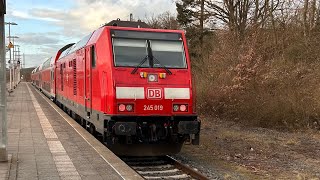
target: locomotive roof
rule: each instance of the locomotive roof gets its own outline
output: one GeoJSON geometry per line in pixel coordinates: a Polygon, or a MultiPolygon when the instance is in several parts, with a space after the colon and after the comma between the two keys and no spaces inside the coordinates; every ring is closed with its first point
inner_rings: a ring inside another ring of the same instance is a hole
{"type": "Polygon", "coordinates": [[[72,53],[95,41],[97,39],[93,38],[92,40],[93,33],[97,35],[96,37],[100,36],[98,35],[97,34],[101,34],[105,28],[107,28],[111,30],[119,30],[136,31],[157,32],[178,33],[183,33],[183,31],[181,30],[160,29],[153,29],[149,27],[146,23],[140,21],[136,22],[130,21],[124,21],[114,20],[94,31],[89,34],[76,43],[72,43],[65,46],[66,47],[61,48],[57,54],[56,60],[58,60],[72,53]],[[122,24],[116,26],[112,26],[113,21],[114,22],[119,22],[122,24]],[[142,25],[138,28],[136,26],[138,25],[142,25]]]}
{"type": "Polygon", "coordinates": [[[50,64],[52,57],[48,58],[45,58],[47,59],[43,62],[42,69],[46,69],[50,67],[50,64]]]}
{"type": "Polygon", "coordinates": [[[127,27],[142,28],[152,28],[144,22],[140,21],[141,20],[135,21],[122,21],[119,19],[111,21],[110,22],[105,24],[105,26],[112,26],[127,27]]]}

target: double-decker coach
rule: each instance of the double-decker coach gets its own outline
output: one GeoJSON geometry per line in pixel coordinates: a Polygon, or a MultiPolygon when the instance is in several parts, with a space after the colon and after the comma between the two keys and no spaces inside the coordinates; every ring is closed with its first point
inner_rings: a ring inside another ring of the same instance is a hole
{"type": "Polygon", "coordinates": [[[31,76],[31,81],[32,85],[35,85],[35,81],[34,74],[35,70],[34,68],[31,72],[30,78],[31,76]]]}
{"type": "Polygon", "coordinates": [[[41,79],[40,83],[41,85],[41,91],[48,97],[53,100],[55,98],[54,89],[54,67],[55,59],[51,57],[49,58],[48,58],[43,62],[41,66],[41,70],[39,71],[41,79]]]}
{"type": "Polygon", "coordinates": [[[40,72],[41,68],[41,65],[37,66],[34,70],[32,77],[32,81],[34,82],[34,86],[39,89],[41,89],[40,86],[41,76],[40,72]]]}

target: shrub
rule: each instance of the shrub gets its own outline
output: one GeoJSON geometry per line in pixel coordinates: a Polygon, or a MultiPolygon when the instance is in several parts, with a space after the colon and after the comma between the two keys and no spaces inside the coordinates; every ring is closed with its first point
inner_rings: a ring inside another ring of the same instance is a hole
{"type": "MultiPolygon", "coordinates": [[[[243,123],[256,126],[276,128],[295,128],[318,127],[319,123],[320,101],[320,87],[318,83],[320,79],[319,44],[316,37],[311,40],[306,40],[298,34],[293,34],[290,38],[280,37],[285,40],[280,43],[275,44],[270,33],[261,31],[253,33],[246,39],[242,42],[236,42],[229,33],[219,33],[211,44],[211,51],[208,56],[204,56],[201,60],[193,59],[193,65],[196,67],[194,73],[197,86],[198,108],[198,112],[203,115],[212,116],[239,121],[243,123]]],[[[284,33],[283,36],[289,36],[284,33]]]]}

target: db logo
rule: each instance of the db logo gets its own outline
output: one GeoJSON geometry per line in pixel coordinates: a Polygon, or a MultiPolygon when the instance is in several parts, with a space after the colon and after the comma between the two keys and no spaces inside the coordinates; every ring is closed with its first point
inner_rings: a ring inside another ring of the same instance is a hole
{"type": "Polygon", "coordinates": [[[148,89],[147,90],[147,98],[150,99],[162,99],[162,89],[160,88],[150,88],[148,89]]]}

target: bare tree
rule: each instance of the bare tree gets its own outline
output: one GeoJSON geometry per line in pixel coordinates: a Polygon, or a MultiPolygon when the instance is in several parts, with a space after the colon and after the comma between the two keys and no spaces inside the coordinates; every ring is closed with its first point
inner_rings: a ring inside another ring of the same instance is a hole
{"type": "Polygon", "coordinates": [[[258,27],[264,27],[266,20],[271,16],[278,6],[281,0],[223,0],[223,2],[209,1],[208,6],[214,11],[213,16],[222,21],[220,22],[226,23],[230,30],[241,39],[243,39],[247,30],[249,26],[257,28],[258,27]]]}
{"type": "Polygon", "coordinates": [[[317,15],[315,24],[315,28],[320,29],[320,0],[319,0],[318,5],[317,11],[317,15]]]}
{"type": "Polygon", "coordinates": [[[179,23],[183,28],[196,30],[197,35],[201,46],[203,45],[203,39],[206,32],[205,27],[205,26],[208,22],[212,16],[210,9],[207,5],[212,1],[210,0],[178,0],[176,1],[177,13],[178,11],[177,19],[179,23]]]}
{"type": "Polygon", "coordinates": [[[309,0],[304,0],[303,15],[303,22],[304,32],[304,36],[307,36],[309,31],[309,27],[307,19],[308,15],[307,17],[309,9],[309,0]]]}
{"type": "Polygon", "coordinates": [[[146,21],[148,25],[149,25],[153,28],[166,29],[178,29],[180,28],[176,18],[174,15],[169,12],[165,12],[157,16],[153,15],[150,17],[146,17],[146,21]]]}

